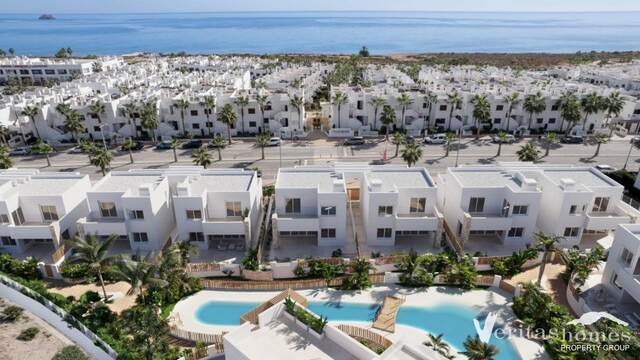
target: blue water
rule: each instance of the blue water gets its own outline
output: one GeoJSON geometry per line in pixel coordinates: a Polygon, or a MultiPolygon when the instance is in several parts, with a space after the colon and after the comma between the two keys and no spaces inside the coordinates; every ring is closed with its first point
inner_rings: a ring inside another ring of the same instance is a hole
{"type": "Polygon", "coordinates": [[[425,12],[264,12],[260,13],[176,13],[154,14],[54,14],[58,19],[51,21],[36,20],[40,14],[0,14],[0,47],[6,49],[12,47],[20,54],[49,55],[61,47],[71,47],[76,54],[120,54],[138,51],[165,52],[187,51],[193,53],[354,53],[364,44],[374,53],[437,52],[568,52],[598,50],[640,50],[640,13],[507,13],[425,12]]]}
{"type": "MultiPolygon", "coordinates": [[[[476,332],[472,320],[477,317],[482,324],[484,318],[481,312],[465,306],[449,304],[429,307],[402,306],[398,312],[397,323],[417,328],[433,334],[443,334],[444,340],[458,350],[464,350],[463,343],[468,335],[475,336],[476,332]]],[[[349,321],[372,322],[379,305],[342,302],[308,302],[308,309],[319,315],[326,316],[329,321],[349,321]]],[[[256,307],[260,303],[242,302],[231,302],[211,301],[197,309],[195,315],[197,320],[205,324],[220,325],[238,325],[240,316],[256,307]]],[[[520,358],[516,351],[508,340],[491,337],[490,343],[496,345],[500,351],[496,359],[501,360],[511,360],[520,358]]],[[[494,330],[498,330],[498,324],[494,330]]]]}

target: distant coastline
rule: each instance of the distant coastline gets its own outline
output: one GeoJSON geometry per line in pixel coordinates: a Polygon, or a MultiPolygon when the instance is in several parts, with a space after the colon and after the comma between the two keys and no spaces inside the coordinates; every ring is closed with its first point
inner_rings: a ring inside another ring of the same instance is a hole
{"type": "Polygon", "coordinates": [[[51,14],[43,14],[38,17],[39,20],[55,20],[55,17],[51,14]]]}

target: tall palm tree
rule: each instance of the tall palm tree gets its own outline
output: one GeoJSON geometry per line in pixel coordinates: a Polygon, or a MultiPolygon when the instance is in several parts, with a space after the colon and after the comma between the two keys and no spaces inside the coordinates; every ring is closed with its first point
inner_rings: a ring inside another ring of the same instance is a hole
{"type": "Polygon", "coordinates": [[[133,164],[134,162],[133,153],[132,151],[135,146],[135,142],[129,137],[123,142],[122,147],[123,149],[127,150],[130,158],[130,164],[133,164]]]}
{"type": "Polygon", "coordinates": [[[497,157],[499,157],[501,154],[501,149],[503,144],[506,140],[508,135],[509,134],[503,131],[499,131],[497,135],[498,139],[498,150],[496,156],[497,157]]]}
{"type": "Polygon", "coordinates": [[[136,123],[135,118],[135,114],[139,112],[138,106],[137,106],[133,101],[128,103],[123,106],[123,110],[124,114],[128,117],[129,121],[129,125],[132,126],[133,134],[134,137],[138,138],[137,124],[136,123]]]}
{"type": "Polygon", "coordinates": [[[5,145],[0,145],[0,169],[8,169],[12,167],[13,167],[14,163],[9,154],[10,153],[10,149],[5,145]]]}
{"type": "Polygon", "coordinates": [[[373,129],[371,130],[377,130],[377,125],[378,115],[379,109],[383,107],[386,104],[385,99],[379,96],[374,96],[370,101],[370,105],[373,106],[374,110],[374,116],[373,129]]]}
{"type": "Polygon", "coordinates": [[[95,147],[89,155],[89,159],[91,164],[95,166],[100,168],[103,176],[107,175],[106,174],[106,170],[110,165],[113,159],[112,152],[102,147],[95,147]]]}
{"type": "Polygon", "coordinates": [[[563,129],[565,121],[569,123],[569,127],[567,129],[567,133],[569,133],[573,127],[581,118],[581,107],[580,102],[573,91],[568,90],[564,92],[558,101],[557,104],[560,110],[560,114],[562,121],[560,127],[560,132],[563,129]]]}
{"type": "Polygon", "coordinates": [[[225,139],[219,134],[215,134],[212,139],[211,142],[216,147],[218,154],[218,161],[222,161],[221,149],[225,147],[226,143],[225,144],[225,139]]]}
{"type": "Polygon", "coordinates": [[[505,97],[504,101],[507,105],[507,114],[506,112],[507,127],[506,131],[509,132],[510,128],[510,124],[512,113],[515,107],[520,104],[521,100],[520,99],[520,94],[515,92],[505,97]]]}
{"type": "Polygon", "coordinates": [[[256,97],[256,102],[260,111],[261,116],[260,120],[262,124],[264,121],[264,116],[266,106],[269,102],[269,99],[267,95],[262,95],[258,94],[256,97]]]}
{"type": "Polygon", "coordinates": [[[8,145],[8,142],[9,130],[6,126],[2,125],[0,125],[0,140],[2,143],[3,144],[8,145]]]}
{"type": "Polygon", "coordinates": [[[160,279],[156,277],[156,267],[151,264],[150,259],[151,253],[150,253],[139,261],[135,261],[130,258],[125,258],[118,262],[118,269],[116,273],[121,279],[129,284],[131,288],[127,291],[127,295],[133,295],[139,292],[143,303],[146,303],[145,294],[145,290],[146,290],[152,287],[163,287],[167,285],[167,281],[160,279]]]}
{"type": "Polygon", "coordinates": [[[249,98],[246,96],[240,96],[234,100],[234,102],[239,109],[240,111],[241,121],[241,125],[243,136],[245,135],[244,113],[246,106],[248,106],[249,102],[249,98]]]}
{"type": "Polygon", "coordinates": [[[613,133],[614,127],[612,121],[612,116],[618,117],[622,111],[624,107],[626,101],[625,97],[621,96],[620,92],[616,91],[605,98],[603,106],[607,114],[607,124],[610,128],[609,138],[613,133]]]}
{"type": "Polygon", "coordinates": [[[583,121],[583,131],[587,132],[586,131],[586,124],[589,116],[602,110],[605,108],[605,98],[597,93],[598,92],[593,91],[581,99],[581,104],[582,110],[585,115],[583,121]]]}
{"type": "Polygon", "coordinates": [[[448,130],[451,130],[452,120],[454,110],[462,104],[462,99],[460,95],[457,91],[454,91],[454,92],[447,95],[447,97],[446,101],[450,108],[449,111],[449,119],[448,130]]]}
{"type": "Polygon", "coordinates": [[[443,339],[443,334],[435,335],[428,333],[428,340],[422,343],[426,346],[433,348],[436,352],[449,359],[450,346],[443,339]]]}
{"type": "Polygon", "coordinates": [[[51,167],[50,156],[51,153],[54,152],[54,148],[49,144],[44,142],[40,140],[32,147],[32,151],[37,154],[41,154],[45,156],[47,164],[47,167],[51,167]]]}
{"type": "Polygon", "coordinates": [[[471,102],[474,107],[472,114],[474,118],[474,124],[476,127],[476,138],[480,138],[480,132],[483,124],[491,120],[491,106],[488,100],[486,95],[482,94],[477,94],[472,98],[471,102]]]}
{"type": "Polygon", "coordinates": [[[189,100],[184,99],[180,98],[182,99],[178,99],[174,105],[180,111],[182,130],[183,128],[183,135],[185,136],[187,135],[187,131],[185,123],[185,111],[189,108],[190,104],[189,100]]]}
{"type": "Polygon", "coordinates": [[[261,159],[263,160],[265,159],[265,155],[264,151],[265,147],[269,145],[270,139],[270,135],[267,133],[260,133],[256,138],[256,146],[258,146],[261,150],[261,159]]]}
{"type": "Polygon", "coordinates": [[[545,136],[545,144],[546,142],[545,149],[545,155],[543,156],[547,157],[549,154],[551,145],[557,142],[558,140],[558,136],[557,134],[552,132],[548,132],[545,136]]]}
{"type": "Polygon", "coordinates": [[[298,128],[301,129],[303,128],[302,115],[302,111],[304,108],[304,102],[303,98],[297,95],[294,95],[290,100],[290,105],[296,109],[298,113],[298,128]]]}
{"type": "Polygon", "coordinates": [[[218,115],[218,120],[227,126],[228,142],[230,145],[232,142],[231,133],[230,129],[237,122],[237,117],[233,109],[230,104],[225,104],[222,109],[218,115]]]}
{"type": "Polygon", "coordinates": [[[563,239],[563,237],[550,235],[539,232],[534,235],[537,241],[537,245],[538,249],[544,252],[537,281],[537,285],[540,286],[541,284],[542,277],[544,273],[547,262],[551,253],[556,252],[556,244],[563,239]]]}
{"type": "Polygon", "coordinates": [[[412,144],[408,144],[402,149],[401,154],[402,159],[407,163],[408,167],[412,167],[415,164],[421,159],[422,155],[422,150],[421,146],[415,143],[410,143],[412,144]]]}
{"type": "Polygon", "coordinates": [[[106,109],[105,105],[102,101],[98,100],[94,101],[89,107],[89,113],[97,118],[99,124],[101,124],[101,116],[106,113],[106,109]]]}
{"type": "Polygon", "coordinates": [[[398,102],[401,108],[401,128],[405,129],[405,113],[408,106],[413,103],[413,98],[412,100],[410,96],[405,93],[403,93],[396,99],[398,102]]]}
{"type": "Polygon", "coordinates": [[[425,131],[424,130],[429,128],[431,119],[432,119],[432,110],[434,105],[438,102],[438,98],[437,95],[432,93],[424,97],[424,100],[427,104],[427,121],[423,123],[425,123],[425,129],[423,129],[423,133],[425,131]]]}
{"type": "Polygon", "coordinates": [[[446,150],[445,157],[448,157],[450,153],[451,144],[456,140],[456,136],[454,132],[449,131],[449,132],[446,133],[446,150]]]}
{"type": "Polygon", "coordinates": [[[71,112],[71,106],[68,104],[64,103],[60,103],[56,105],[55,109],[60,115],[65,116],[70,110],[71,112]]]}
{"type": "Polygon", "coordinates": [[[384,105],[380,120],[385,127],[385,141],[388,141],[389,130],[392,124],[395,123],[396,119],[396,115],[394,110],[388,105],[384,105]]]}
{"type": "Polygon", "coordinates": [[[65,118],[64,125],[64,130],[72,134],[72,140],[79,141],[78,134],[82,132],[86,129],[85,124],[81,121],[79,113],[75,110],[70,110],[64,114],[65,118]]]}
{"type": "Polygon", "coordinates": [[[399,132],[394,132],[392,135],[392,141],[395,145],[396,146],[395,151],[395,153],[394,157],[398,157],[399,149],[401,145],[405,142],[405,135],[399,132]]]}
{"type": "Polygon", "coordinates": [[[341,128],[341,107],[348,102],[348,98],[344,93],[340,92],[336,92],[332,100],[332,104],[337,107],[338,115],[338,128],[341,128]]]}
{"type": "Polygon", "coordinates": [[[594,158],[598,156],[600,151],[601,145],[608,142],[610,138],[606,134],[600,133],[596,133],[594,136],[594,140],[596,141],[597,145],[596,151],[593,157],[595,157],[594,158]]]}
{"type": "Polygon", "coordinates": [[[70,263],[76,263],[87,264],[91,270],[97,274],[103,293],[105,301],[108,299],[102,273],[106,268],[115,262],[116,257],[108,254],[109,249],[117,238],[117,235],[112,235],[103,241],[98,241],[95,235],[90,234],[85,238],[77,236],[69,240],[65,243],[73,249],[73,253],[67,261],[70,263]]]}
{"type": "Polygon", "coordinates": [[[31,106],[27,106],[22,110],[21,115],[29,117],[30,120],[35,130],[36,135],[39,139],[41,137],[40,136],[35,119],[35,117],[39,114],[40,110],[39,106],[33,105],[31,106]]]}
{"type": "Polygon", "coordinates": [[[156,103],[154,100],[149,100],[143,104],[141,111],[141,127],[150,131],[152,140],[154,143],[157,141],[155,131],[158,128],[156,103]]]}
{"type": "Polygon", "coordinates": [[[525,111],[529,113],[528,129],[531,130],[532,120],[534,115],[541,113],[545,110],[546,106],[543,94],[539,91],[534,94],[530,94],[525,97],[523,105],[525,111]]]}
{"type": "Polygon", "coordinates": [[[174,162],[176,162],[178,161],[177,154],[177,149],[179,145],[179,141],[177,139],[173,138],[170,143],[171,148],[173,153],[174,158],[174,162]]]}
{"type": "Polygon", "coordinates": [[[215,98],[212,96],[207,95],[209,96],[204,96],[204,97],[200,103],[201,108],[202,107],[206,117],[207,122],[206,126],[208,131],[208,135],[211,135],[211,126],[210,117],[216,104],[215,98]]]}
{"type": "Polygon", "coordinates": [[[212,156],[207,150],[206,147],[203,146],[194,151],[194,152],[191,156],[193,159],[193,163],[197,165],[202,166],[206,169],[209,165],[211,165],[213,161],[212,156]]]}
{"type": "Polygon", "coordinates": [[[471,360],[492,360],[496,357],[500,350],[496,346],[486,343],[482,342],[478,336],[474,338],[467,336],[467,337],[463,344],[465,351],[460,353],[467,356],[471,360]]]}

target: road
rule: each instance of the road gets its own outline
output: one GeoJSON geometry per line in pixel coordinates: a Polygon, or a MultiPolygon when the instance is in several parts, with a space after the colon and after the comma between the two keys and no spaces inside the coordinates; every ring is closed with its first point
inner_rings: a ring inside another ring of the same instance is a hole
{"type": "MultiPolygon", "coordinates": [[[[382,159],[385,147],[384,139],[374,139],[361,146],[343,146],[340,140],[317,139],[312,141],[284,141],[283,146],[265,148],[265,159],[261,160],[261,151],[251,140],[234,140],[233,144],[222,150],[222,161],[217,161],[217,149],[210,150],[215,160],[212,168],[258,168],[262,170],[265,183],[272,182],[279,167],[286,167],[304,163],[311,164],[329,164],[337,161],[344,162],[369,162],[382,159]]],[[[553,144],[549,156],[541,158],[541,163],[592,165],[605,164],[618,168],[622,168],[629,152],[630,146],[629,139],[617,138],[601,146],[600,155],[594,158],[596,144],[553,144]]],[[[506,144],[502,146],[501,156],[497,157],[498,145],[493,143],[487,138],[476,140],[472,138],[466,138],[461,140],[458,160],[458,164],[491,164],[499,162],[518,161],[516,151],[524,144],[530,141],[539,146],[541,155],[544,155],[543,145],[532,139],[525,139],[515,144],[506,144]]],[[[192,164],[190,156],[193,150],[178,149],[178,162],[174,164],[172,150],[157,150],[151,145],[147,145],[144,150],[134,152],[134,164],[130,164],[129,156],[126,151],[114,150],[113,170],[125,170],[133,168],[159,168],[177,165],[184,166],[192,164]]],[[[61,151],[51,156],[52,167],[46,167],[46,161],[43,156],[35,155],[14,157],[17,167],[30,168],[38,168],[44,171],[76,171],[88,174],[95,180],[101,176],[100,170],[88,164],[87,154],[74,154],[67,151],[61,151]]],[[[447,167],[455,166],[458,144],[452,144],[449,156],[445,156],[446,147],[442,145],[423,145],[423,158],[417,165],[425,166],[433,174],[444,172],[447,167]]],[[[627,166],[629,170],[636,171],[640,165],[640,150],[633,149],[627,166]]],[[[403,159],[395,157],[395,145],[387,143],[387,151],[389,163],[396,164],[404,164],[403,159]]]]}

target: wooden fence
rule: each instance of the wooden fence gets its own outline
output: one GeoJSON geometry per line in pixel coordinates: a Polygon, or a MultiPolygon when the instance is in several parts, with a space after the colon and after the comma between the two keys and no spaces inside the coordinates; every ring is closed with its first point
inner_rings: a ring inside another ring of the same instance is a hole
{"type": "MultiPolygon", "coordinates": [[[[344,278],[335,278],[330,281],[328,285],[324,279],[308,279],[294,280],[272,281],[250,281],[236,280],[214,279],[201,279],[203,286],[208,289],[223,289],[246,290],[275,290],[296,289],[319,288],[330,286],[340,286],[344,278]]],[[[384,273],[379,274],[373,274],[369,275],[370,279],[373,284],[379,284],[384,283],[384,273]]]]}
{"type": "Polygon", "coordinates": [[[291,289],[287,289],[277,295],[266,302],[261,304],[255,308],[248,312],[244,314],[240,317],[240,324],[245,324],[243,323],[249,322],[255,325],[258,325],[259,319],[259,315],[276,304],[288,298],[290,298],[298,304],[304,307],[308,306],[307,305],[307,299],[303,296],[299,294],[291,289]]]}
{"type": "Polygon", "coordinates": [[[211,272],[220,271],[221,269],[221,264],[219,263],[189,263],[186,268],[186,272],[190,273],[197,272],[211,272]]]}
{"type": "Polygon", "coordinates": [[[342,258],[315,258],[312,260],[302,259],[298,261],[298,264],[303,267],[308,267],[308,263],[311,261],[320,262],[329,264],[334,265],[340,265],[345,263],[345,260],[342,258]]]}
{"type": "Polygon", "coordinates": [[[507,293],[515,294],[516,287],[513,285],[503,280],[501,280],[499,284],[499,288],[503,290],[509,292],[507,293]]]}
{"type": "Polygon", "coordinates": [[[374,259],[375,263],[375,265],[381,265],[396,264],[401,262],[405,256],[406,255],[393,255],[389,256],[381,257],[374,259]]]}
{"type": "Polygon", "coordinates": [[[64,243],[52,254],[52,259],[54,264],[58,262],[64,255],[67,251],[68,250],[64,243]]]}
{"type": "Polygon", "coordinates": [[[356,338],[356,340],[361,339],[367,340],[372,343],[385,349],[389,348],[393,343],[388,339],[380,334],[364,328],[356,326],[344,324],[340,324],[336,327],[340,330],[350,336],[356,338]]]}
{"type": "Polygon", "coordinates": [[[273,281],[273,272],[271,271],[255,271],[244,269],[243,268],[242,273],[243,277],[248,280],[255,281],[273,281]]]}
{"type": "Polygon", "coordinates": [[[494,276],[492,275],[478,275],[476,279],[476,285],[481,286],[489,286],[493,285],[494,280],[494,276]]]}
{"type": "Polygon", "coordinates": [[[187,331],[188,330],[179,329],[177,326],[173,325],[170,332],[172,336],[185,340],[195,342],[203,342],[209,345],[214,345],[216,352],[220,353],[224,352],[223,338],[226,332],[219,334],[202,333],[187,331]]]}

